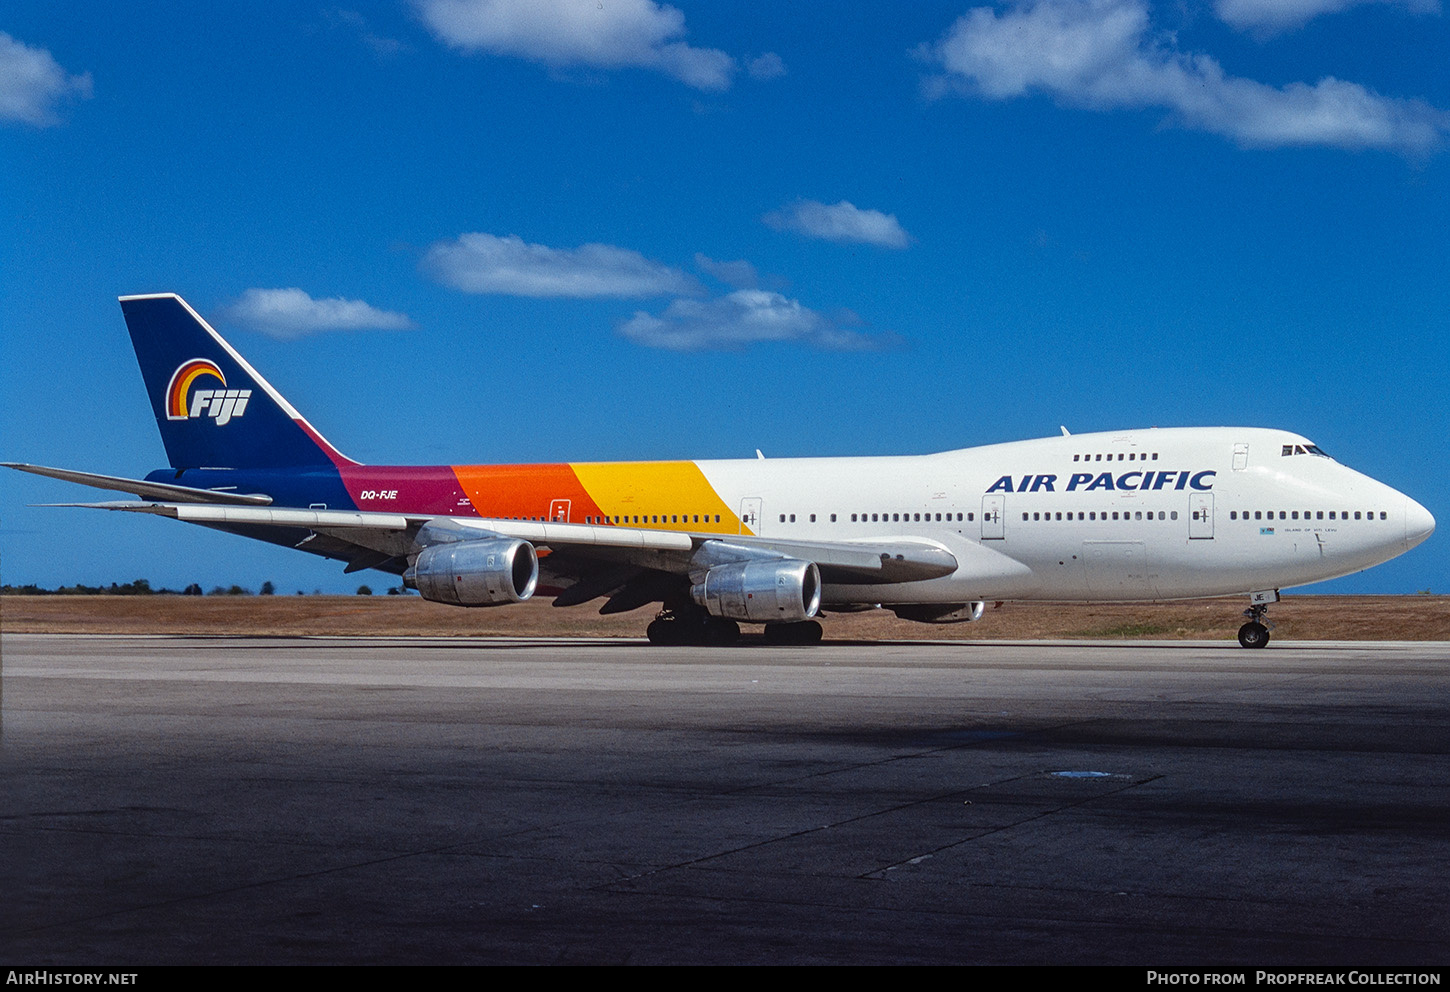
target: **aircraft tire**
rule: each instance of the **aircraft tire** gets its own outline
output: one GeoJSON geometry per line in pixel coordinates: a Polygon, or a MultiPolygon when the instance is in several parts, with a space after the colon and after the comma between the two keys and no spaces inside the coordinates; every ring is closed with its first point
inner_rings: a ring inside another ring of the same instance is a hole
{"type": "Polygon", "coordinates": [[[1243,648],[1263,648],[1270,641],[1270,634],[1268,628],[1257,622],[1251,622],[1243,625],[1239,630],[1238,639],[1243,648]]]}
{"type": "Polygon", "coordinates": [[[651,645],[662,646],[677,645],[683,643],[679,622],[674,620],[656,619],[649,624],[646,633],[651,645]]]}
{"type": "Polygon", "coordinates": [[[823,628],[819,622],[811,620],[786,623],[769,623],[765,625],[764,636],[767,643],[785,645],[812,645],[820,642],[823,635],[823,628]]]}
{"type": "Polygon", "coordinates": [[[735,643],[740,638],[740,629],[738,623],[729,619],[714,617],[708,617],[704,622],[702,644],[708,646],[727,646],[735,643]]]}

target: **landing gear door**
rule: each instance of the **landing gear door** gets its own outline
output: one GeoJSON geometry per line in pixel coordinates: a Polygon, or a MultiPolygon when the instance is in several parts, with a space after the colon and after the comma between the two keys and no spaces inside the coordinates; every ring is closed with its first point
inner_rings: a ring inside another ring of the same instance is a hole
{"type": "Polygon", "coordinates": [[[1190,496],[1189,527],[1189,539],[1212,539],[1214,535],[1214,502],[1212,493],[1195,493],[1190,496]]]}
{"type": "Polygon", "coordinates": [[[1005,499],[1003,495],[985,495],[982,501],[982,529],[981,536],[983,540],[999,540],[1004,539],[1004,505],[1005,499]]]}
{"type": "Polygon", "coordinates": [[[759,535],[762,504],[762,498],[742,498],[740,510],[740,533],[759,535]]]}

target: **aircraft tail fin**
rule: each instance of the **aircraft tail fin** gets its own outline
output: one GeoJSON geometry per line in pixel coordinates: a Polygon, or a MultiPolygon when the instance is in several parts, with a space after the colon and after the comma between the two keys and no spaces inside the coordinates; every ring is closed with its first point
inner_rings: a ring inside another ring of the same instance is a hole
{"type": "Polygon", "coordinates": [[[170,463],[175,468],[257,468],[316,467],[356,464],[330,444],[220,335],[177,294],[122,296],[120,302],[170,463]]]}

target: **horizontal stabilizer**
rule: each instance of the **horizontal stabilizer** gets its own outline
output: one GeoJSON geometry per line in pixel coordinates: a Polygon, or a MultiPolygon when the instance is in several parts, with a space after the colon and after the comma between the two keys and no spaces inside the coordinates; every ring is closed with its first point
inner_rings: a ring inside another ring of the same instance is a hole
{"type": "Polygon", "coordinates": [[[4,467],[101,489],[134,494],[143,499],[156,499],[174,502],[227,504],[251,506],[265,506],[274,502],[270,496],[263,494],[246,494],[161,483],[20,463],[0,463],[4,467]]]}

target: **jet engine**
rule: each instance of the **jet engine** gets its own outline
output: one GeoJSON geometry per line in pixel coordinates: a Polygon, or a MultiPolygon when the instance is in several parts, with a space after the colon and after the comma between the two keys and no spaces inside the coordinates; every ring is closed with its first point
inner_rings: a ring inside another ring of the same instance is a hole
{"type": "Polygon", "coordinates": [[[414,586],[425,599],[446,604],[470,607],[500,605],[521,602],[530,598],[535,589],[539,572],[535,548],[527,541],[505,538],[443,543],[425,548],[418,556],[416,562],[405,574],[405,583],[414,586]]]}
{"type": "Polygon", "coordinates": [[[722,564],[710,569],[701,582],[692,586],[691,594],[694,601],[714,616],[749,622],[801,621],[813,617],[819,609],[821,597],[819,570],[814,562],[794,559],[773,559],[722,564]]]}

